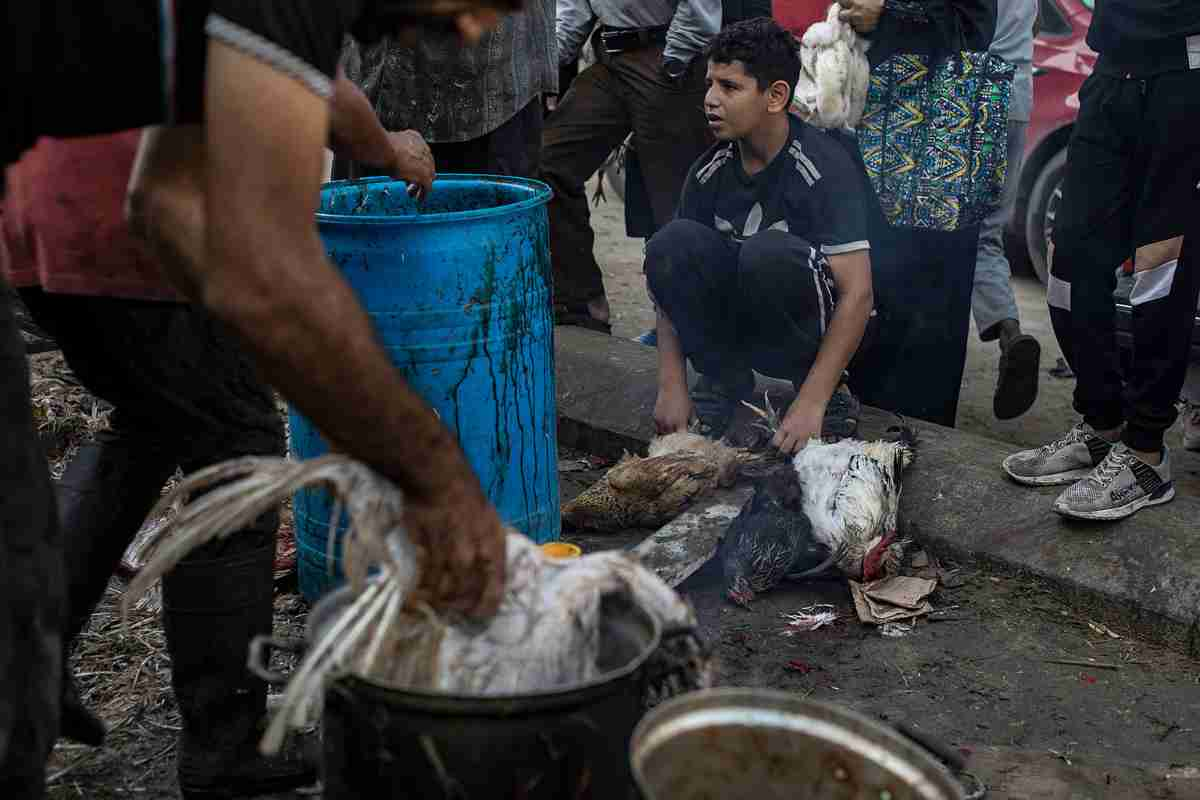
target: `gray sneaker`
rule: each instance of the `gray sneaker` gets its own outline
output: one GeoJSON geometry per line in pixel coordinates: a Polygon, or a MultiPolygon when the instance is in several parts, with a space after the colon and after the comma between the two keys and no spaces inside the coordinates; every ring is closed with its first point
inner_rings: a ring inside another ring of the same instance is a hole
{"type": "Polygon", "coordinates": [[[1108,454],[1113,445],[1097,435],[1088,424],[1080,422],[1061,438],[1049,444],[1010,455],[1002,463],[1002,469],[1014,480],[1024,485],[1041,486],[1070,484],[1087,476],[1108,454]]]}
{"type": "Polygon", "coordinates": [[[1200,404],[1187,401],[1183,414],[1182,436],[1184,449],[1192,451],[1200,451],[1200,404]]]}
{"type": "Polygon", "coordinates": [[[1130,516],[1142,507],[1167,503],[1176,496],[1170,473],[1169,451],[1164,445],[1162,463],[1157,466],[1146,464],[1122,443],[1114,445],[1105,459],[1091,474],[1062,493],[1056,500],[1053,507],[1056,512],[1068,517],[1090,520],[1117,520],[1130,516]]]}

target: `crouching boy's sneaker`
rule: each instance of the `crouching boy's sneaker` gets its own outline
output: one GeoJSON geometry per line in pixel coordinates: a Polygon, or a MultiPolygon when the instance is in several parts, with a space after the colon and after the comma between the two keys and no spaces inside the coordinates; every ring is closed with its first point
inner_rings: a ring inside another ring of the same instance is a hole
{"type": "Polygon", "coordinates": [[[1086,477],[1108,454],[1113,444],[1098,436],[1090,426],[1082,422],[1077,424],[1063,437],[1049,444],[1010,455],[1002,463],[1003,470],[1014,480],[1025,485],[1038,486],[1069,484],[1086,477]]]}
{"type": "Polygon", "coordinates": [[[1175,494],[1170,472],[1169,452],[1164,445],[1161,464],[1154,466],[1144,462],[1122,443],[1114,444],[1104,460],[1086,477],[1062,493],[1054,503],[1054,510],[1064,516],[1089,520],[1117,520],[1131,515],[1143,507],[1162,504],[1171,501],[1175,494]]]}

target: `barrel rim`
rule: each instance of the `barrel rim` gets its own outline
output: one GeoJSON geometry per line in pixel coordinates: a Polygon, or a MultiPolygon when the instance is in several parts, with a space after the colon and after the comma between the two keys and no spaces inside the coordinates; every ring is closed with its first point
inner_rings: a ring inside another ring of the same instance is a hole
{"type": "MultiPolygon", "coordinates": [[[[422,225],[457,222],[503,216],[529,210],[549,203],[553,196],[553,190],[544,182],[527,178],[476,173],[446,173],[437,175],[434,182],[458,182],[466,180],[482,180],[494,183],[512,184],[535,190],[534,196],[518,202],[489,208],[459,211],[427,213],[408,215],[356,214],[342,214],[320,211],[315,212],[318,224],[331,225],[365,224],[376,225],[422,225]]],[[[323,183],[320,190],[323,197],[326,190],[351,185],[383,183],[407,186],[407,182],[384,176],[373,176],[369,178],[336,180],[323,183]]]]}

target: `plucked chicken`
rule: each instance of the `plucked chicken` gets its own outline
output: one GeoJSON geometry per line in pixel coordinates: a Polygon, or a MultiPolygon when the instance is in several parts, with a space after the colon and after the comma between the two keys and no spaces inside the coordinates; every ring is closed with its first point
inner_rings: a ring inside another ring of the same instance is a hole
{"type": "Polygon", "coordinates": [[[818,128],[831,129],[847,129],[856,127],[863,115],[869,84],[870,70],[866,54],[870,42],[859,37],[849,24],[838,19],[839,4],[832,3],[824,21],[812,24],[803,35],[800,49],[802,70],[795,89],[792,107],[803,119],[818,128]]]}
{"type": "Polygon", "coordinates": [[[262,745],[267,752],[278,749],[288,725],[305,725],[318,711],[326,682],[333,676],[349,672],[394,685],[462,695],[497,695],[541,692],[597,678],[602,599],[617,596],[656,618],[665,633],[672,633],[668,665],[684,676],[677,690],[700,688],[708,684],[707,654],[694,635],[697,620],[691,607],[655,575],[621,552],[601,552],[570,560],[548,559],[532,541],[514,531],[507,534],[507,583],[500,609],[491,619],[481,622],[437,615],[429,608],[408,603],[410,592],[419,582],[421,555],[402,527],[403,496],[395,486],[366,466],[345,456],[333,455],[298,463],[281,459],[249,458],[223,464],[186,478],[175,491],[179,497],[223,483],[184,506],[159,535],[144,567],[125,594],[132,598],[194,548],[235,531],[300,488],[321,484],[347,513],[351,525],[343,539],[343,563],[355,597],[315,641],[291,679],[282,708],[262,745]]]}
{"type": "Polygon", "coordinates": [[[562,508],[563,521],[574,527],[608,532],[637,527],[658,528],[675,518],[695,500],[717,488],[731,486],[744,465],[761,459],[757,454],[691,432],[677,432],[651,440],[646,457],[627,455],[609,470],[606,475],[562,508]]]}

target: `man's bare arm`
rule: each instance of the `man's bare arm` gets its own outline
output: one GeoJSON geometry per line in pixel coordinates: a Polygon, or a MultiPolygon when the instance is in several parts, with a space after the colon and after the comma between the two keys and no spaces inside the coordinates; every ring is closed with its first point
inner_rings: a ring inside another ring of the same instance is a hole
{"type": "Polygon", "coordinates": [[[421,135],[413,130],[389,132],[384,129],[365,94],[339,70],[330,106],[330,146],[339,155],[381,170],[393,177],[410,183],[410,193],[419,197],[425,196],[431,189],[435,174],[435,165],[431,151],[421,135]]]}
{"type": "Polygon", "coordinates": [[[179,178],[170,158],[140,157],[133,188],[133,211],[177,282],[239,334],[269,381],[316,424],[334,446],[381,471],[407,492],[409,532],[426,551],[424,592],[439,605],[483,614],[495,608],[503,587],[504,541],[499,522],[452,436],[391,365],[355,295],[327,259],[313,223],[329,117],[327,103],[294,80],[229,47],[210,42],[202,156],[187,146],[200,129],[159,133],[160,151],[193,168],[179,178]],[[203,176],[203,195],[196,195],[195,165],[203,176]]]}

